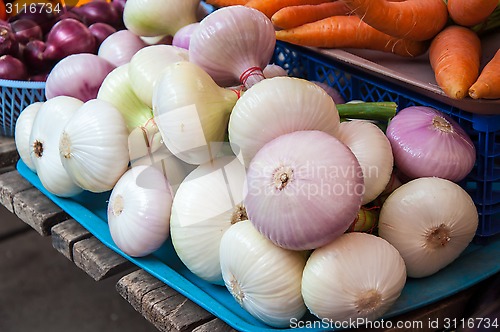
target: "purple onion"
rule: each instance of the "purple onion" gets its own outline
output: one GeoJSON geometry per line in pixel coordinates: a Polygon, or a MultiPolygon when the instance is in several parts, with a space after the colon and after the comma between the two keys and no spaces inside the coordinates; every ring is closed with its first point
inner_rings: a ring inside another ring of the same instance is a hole
{"type": "Polygon", "coordinates": [[[33,4],[29,6],[23,7],[20,12],[14,16],[9,18],[9,22],[13,22],[19,19],[29,19],[35,22],[39,25],[42,30],[43,34],[46,34],[52,27],[57,16],[55,11],[50,12],[46,9],[45,4],[33,4]]]}
{"type": "Polygon", "coordinates": [[[43,40],[43,33],[41,27],[35,21],[26,18],[22,18],[15,21],[10,24],[13,32],[17,41],[22,44],[26,44],[32,40],[43,40]]]}
{"type": "Polygon", "coordinates": [[[47,47],[44,53],[44,57],[51,60],[58,60],[72,54],[85,53],[96,53],[96,40],[88,28],[81,22],[75,19],[67,18],[56,23],[52,28],[47,36],[46,43],[47,47]]]}
{"type": "Polygon", "coordinates": [[[99,89],[104,79],[115,67],[106,60],[94,54],[87,53],[71,54],[64,58],[57,63],[51,71],[46,81],[45,92],[47,99],[62,95],[76,98],[85,102],[91,99],[95,99],[99,89]]]}
{"type": "Polygon", "coordinates": [[[325,82],[313,81],[312,82],[324,89],[327,94],[331,96],[335,103],[336,104],[344,104],[345,102],[345,100],[339,92],[338,90],[332,87],[326,83],[325,82]]]}
{"type": "Polygon", "coordinates": [[[29,77],[29,81],[40,82],[46,82],[47,79],[50,72],[48,71],[46,71],[44,72],[32,75],[29,77]]]}
{"type": "Polygon", "coordinates": [[[19,52],[19,44],[15,37],[15,36],[14,32],[9,28],[11,27],[4,26],[0,26],[0,55],[12,55],[16,57],[18,56],[19,52]]]}
{"type": "Polygon", "coordinates": [[[53,67],[56,61],[50,60],[45,58],[43,54],[46,48],[46,44],[40,40],[32,40],[25,45],[23,52],[23,58],[25,63],[31,71],[36,73],[47,70],[53,67]]]}
{"type": "Polygon", "coordinates": [[[457,182],[465,178],[470,172],[475,164],[476,156],[475,146],[467,134],[460,125],[451,118],[439,111],[430,107],[418,106],[410,106],[397,113],[389,123],[386,133],[391,145],[394,157],[395,166],[410,179],[425,177],[438,177],[457,182]]]}
{"type": "Polygon", "coordinates": [[[23,81],[27,79],[28,75],[27,69],[24,63],[20,60],[10,55],[2,55],[0,58],[0,79],[15,80],[19,80],[23,81]]]}
{"type": "Polygon", "coordinates": [[[92,1],[85,4],[81,6],[72,8],[71,11],[77,14],[82,17],[87,26],[89,26],[97,22],[106,23],[115,27],[120,23],[120,17],[114,6],[109,3],[105,1],[92,1]]]}
{"type": "Polygon", "coordinates": [[[117,31],[114,27],[106,23],[98,22],[89,26],[89,29],[96,39],[97,46],[99,47],[104,40],[109,36],[117,31]]]}
{"type": "Polygon", "coordinates": [[[175,46],[187,49],[189,49],[189,45],[190,39],[192,34],[195,30],[200,24],[199,22],[195,22],[187,25],[178,30],[173,37],[172,41],[172,45],[175,46]]]}

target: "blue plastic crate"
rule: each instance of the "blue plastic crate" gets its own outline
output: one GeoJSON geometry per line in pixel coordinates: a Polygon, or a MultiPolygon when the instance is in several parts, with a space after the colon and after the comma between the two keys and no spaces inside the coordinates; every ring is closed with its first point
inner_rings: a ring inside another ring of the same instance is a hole
{"type": "Polygon", "coordinates": [[[0,80],[0,97],[1,103],[0,126],[0,136],[14,137],[15,124],[22,110],[32,103],[39,101],[45,101],[45,82],[16,81],[10,80],[0,80]]]}
{"type": "Polygon", "coordinates": [[[459,184],[468,191],[475,203],[479,214],[479,226],[476,233],[478,238],[485,238],[500,233],[500,115],[485,115],[468,112],[417,93],[405,87],[369,74],[363,70],[336,60],[306,48],[278,41],[272,62],[283,67],[292,76],[323,82],[337,89],[346,100],[381,101],[392,101],[398,104],[398,111],[409,106],[419,105],[432,107],[441,111],[456,120],[470,136],[475,145],[477,152],[476,164],[470,174],[459,184]]]}

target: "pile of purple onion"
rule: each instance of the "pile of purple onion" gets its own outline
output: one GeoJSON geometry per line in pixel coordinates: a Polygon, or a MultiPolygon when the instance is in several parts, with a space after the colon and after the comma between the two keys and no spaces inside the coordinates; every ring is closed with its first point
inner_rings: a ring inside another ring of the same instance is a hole
{"type": "Polygon", "coordinates": [[[54,7],[51,11],[41,5],[28,6],[6,21],[0,21],[0,79],[27,81],[45,81],[50,71],[57,62],[71,54],[86,53],[96,54],[100,44],[105,38],[114,32],[124,29],[123,18],[123,8],[126,0],[113,0],[109,2],[104,0],[94,0],[77,7],[61,6],[54,7]]]}

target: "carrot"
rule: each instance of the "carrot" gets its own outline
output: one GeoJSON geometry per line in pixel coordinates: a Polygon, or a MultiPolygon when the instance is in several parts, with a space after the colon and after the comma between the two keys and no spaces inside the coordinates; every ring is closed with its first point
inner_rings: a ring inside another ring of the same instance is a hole
{"type": "Polygon", "coordinates": [[[477,79],[479,74],[481,51],[481,43],[479,38],[475,32],[468,28],[456,25],[451,25],[442,30],[432,41],[429,50],[429,60],[435,76],[436,82],[448,97],[455,99],[462,99],[468,94],[468,90],[477,79]]]}
{"type": "Polygon", "coordinates": [[[362,18],[362,20],[376,29],[392,36],[423,41],[432,39],[436,34],[442,30],[447,23],[448,19],[448,13],[446,5],[443,0],[410,0],[402,1],[374,0],[338,0],[344,2],[357,15],[362,18]]]}
{"type": "Polygon", "coordinates": [[[256,9],[264,13],[267,17],[271,19],[272,15],[279,10],[288,6],[304,5],[309,4],[318,4],[328,2],[337,1],[335,0],[251,0],[247,2],[246,6],[256,9]]]}
{"type": "Polygon", "coordinates": [[[283,29],[289,29],[308,23],[332,16],[341,15],[349,15],[352,11],[342,2],[336,1],[334,2],[329,2],[313,5],[306,5],[288,6],[281,9],[272,15],[271,19],[275,27],[283,29]]]}
{"type": "Polygon", "coordinates": [[[225,7],[235,5],[244,5],[250,0],[206,0],[205,2],[210,5],[217,7],[225,7]]]}
{"type": "Polygon", "coordinates": [[[481,72],[476,82],[470,87],[468,92],[470,97],[474,99],[484,98],[487,99],[495,99],[500,98],[500,48],[495,54],[491,60],[487,63],[481,72]]]}
{"type": "Polygon", "coordinates": [[[447,0],[447,6],[449,14],[452,20],[457,24],[470,27],[485,21],[489,16],[495,9],[499,4],[499,0],[447,0]]]}
{"type": "Polygon", "coordinates": [[[395,54],[408,57],[418,56],[426,52],[428,46],[427,42],[409,40],[393,37],[379,31],[365,23],[358,16],[353,15],[349,16],[334,16],[310,23],[305,24],[295,28],[276,31],[276,39],[298,45],[323,48],[362,48],[394,53],[395,54]]]}

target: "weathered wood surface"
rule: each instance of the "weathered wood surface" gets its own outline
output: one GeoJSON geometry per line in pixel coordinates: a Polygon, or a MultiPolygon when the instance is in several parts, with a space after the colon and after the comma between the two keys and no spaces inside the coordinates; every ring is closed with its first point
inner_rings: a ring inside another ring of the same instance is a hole
{"type": "Polygon", "coordinates": [[[153,276],[143,270],[137,270],[119,280],[116,287],[119,294],[126,300],[149,321],[155,325],[161,331],[206,331],[234,331],[231,327],[194,303],[153,276]]]}
{"type": "Polygon", "coordinates": [[[0,169],[6,167],[10,166],[15,164],[19,158],[19,156],[16,149],[15,142],[13,138],[9,137],[0,136],[0,169]]]}
{"type": "Polygon", "coordinates": [[[73,262],[73,250],[74,244],[84,239],[92,237],[92,234],[86,229],[73,219],[68,219],[52,227],[51,234],[52,244],[55,249],[67,258],[73,262]]]}
{"type": "Polygon", "coordinates": [[[106,246],[95,237],[90,237],[74,243],[73,248],[73,262],[95,280],[98,281],[123,272],[133,268],[135,265],[128,260],[116,253],[106,246]]]}
{"type": "Polygon", "coordinates": [[[22,177],[16,170],[12,170],[12,171],[0,174],[0,203],[7,208],[10,212],[14,213],[13,200],[14,196],[19,193],[28,189],[34,188],[24,177],[22,177]]]}

